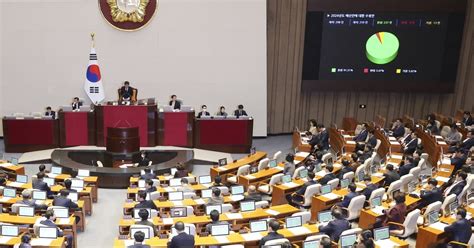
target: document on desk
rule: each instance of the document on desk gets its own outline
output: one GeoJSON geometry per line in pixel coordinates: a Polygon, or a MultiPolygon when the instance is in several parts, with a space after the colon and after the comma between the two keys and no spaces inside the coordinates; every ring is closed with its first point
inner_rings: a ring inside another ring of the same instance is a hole
{"type": "Polygon", "coordinates": [[[0,239],[0,244],[4,244],[8,243],[11,239],[13,237],[1,236],[0,239]]]}
{"type": "Polygon", "coordinates": [[[396,141],[390,141],[390,144],[393,145],[398,145],[401,144],[396,141]]]}
{"type": "Polygon", "coordinates": [[[244,234],[240,235],[244,238],[245,241],[253,241],[262,239],[263,236],[259,233],[246,233],[248,234],[244,234]]]}
{"type": "Polygon", "coordinates": [[[1,197],[0,200],[0,202],[7,202],[11,200],[13,198],[9,197],[1,197]]]}
{"type": "Polygon", "coordinates": [[[56,178],[58,175],[57,174],[49,173],[46,175],[50,178],[56,178]]]}
{"type": "Polygon", "coordinates": [[[344,134],[346,135],[342,135],[344,139],[345,138],[351,138],[351,135],[344,134]]]}
{"type": "Polygon", "coordinates": [[[167,225],[171,225],[174,224],[173,218],[162,218],[163,223],[167,225]]]}
{"type": "Polygon", "coordinates": [[[174,187],[167,187],[163,189],[167,192],[172,192],[176,191],[174,187]]]}
{"type": "Polygon", "coordinates": [[[402,155],[398,155],[397,154],[390,156],[395,159],[402,159],[402,155]]]}
{"type": "Polygon", "coordinates": [[[442,160],[442,164],[452,165],[451,164],[451,159],[449,158],[443,158],[442,160]]]}
{"type": "Polygon", "coordinates": [[[58,218],[57,217],[58,221],[57,220],[58,224],[63,225],[69,224],[70,223],[70,219],[68,218],[58,218]]]}
{"type": "Polygon", "coordinates": [[[17,187],[18,188],[23,186],[25,184],[23,183],[15,182],[11,182],[6,185],[13,187],[17,187]]]}
{"type": "Polygon", "coordinates": [[[31,246],[50,246],[50,244],[56,239],[39,238],[35,238],[31,240],[31,246]]]}
{"type": "Polygon", "coordinates": [[[183,206],[183,202],[181,201],[171,201],[174,206],[183,206]]]}
{"type": "Polygon", "coordinates": [[[226,213],[226,216],[230,219],[234,220],[235,219],[243,219],[243,218],[242,214],[238,213],[226,213]]]}
{"type": "Polygon", "coordinates": [[[322,170],[314,174],[317,176],[322,177],[323,177],[327,174],[326,173],[324,170],[322,170]]]}
{"type": "Polygon", "coordinates": [[[0,165],[1,167],[8,168],[12,166],[16,166],[10,163],[3,163],[1,164],[0,165]]]}
{"type": "Polygon", "coordinates": [[[356,143],[357,142],[353,141],[350,140],[345,142],[348,144],[355,145],[356,143]]]}
{"type": "Polygon", "coordinates": [[[389,141],[396,141],[396,138],[391,136],[389,137],[389,141]]]}
{"type": "Polygon", "coordinates": [[[134,240],[123,240],[124,244],[124,247],[128,247],[134,245],[134,240]]]}
{"type": "Polygon", "coordinates": [[[396,243],[389,239],[383,239],[385,240],[380,240],[375,242],[375,243],[378,247],[389,248],[393,248],[398,246],[397,243],[396,243]]]}
{"type": "Polygon", "coordinates": [[[329,193],[322,195],[327,198],[332,200],[336,199],[341,198],[341,196],[333,193],[329,193]]]}
{"type": "Polygon", "coordinates": [[[449,178],[440,176],[437,176],[435,179],[438,181],[443,181],[441,182],[447,183],[449,180],[449,178]]]}
{"type": "Polygon", "coordinates": [[[206,203],[204,199],[196,199],[194,200],[198,205],[202,205],[206,204],[206,203]]]}
{"type": "Polygon", "coordinates": [[[248,179],[255,179],[256,177],[252,175],[246,175],[245,177],[248,179]]]}
{"type": "Polygon", "coordinates": [[[383,177],[383,173],[377,172],[378,173],[373,173],[372,176],[379,177],[383,177]]]}
{"type": "Polygon", "coordinates": [[[224,244],[229,243],[229,241],[227,237],[228,236],[214,236],[214,237],[219,243],[220,244],[224,244]]]}
{"type": "Polygon", "coordinates": [[[298,235],[307,234],[311,232],[309,229],[303,226],[299,226],[301,227],[288,228],[287,230],[294,234],[294,235],[298,235]]]}
{"type": "Polygon", "coordinates": [[[449,225],[441,222],[436,222],[436,223],[429,225],[429,227],[442,231],[444,231],[444,228],[449,225]]]}
{"type": "Polygon", "coordinates": [[[384,208],[380,206],[378,206],[371,209],[371,210],[378,215],[384,215],[384,214],[383,212],[384,208]]]}
{"type": "Polygon", "coordinates": [[[208,183],[210,184],[200,184],[206,188],[208,188],[212,187],[212,184],[208,183]]]}
{"type": "Polygon", "coordinates": [[[299,184],[292,182],[287,183],[281,184],[284,186],[288,188],[292,188],[300,186],[299,185],[299,184]]]}
{"type": "Polygon", "coordinates": [[[438,141],[438,144],[441,145],[447,145],[447,143],[443,141],[438,141]]]}
{"type": "Polygon", "coordinates": [[[280,214],[280,212],[270,209],[266,209],[268,210],[265,210],[265,212],[271,215],[275,216],[280,214]]]}
{"type": "Polygon", "coordinates": [[[244,199],[244,195],[231,195],[230,197],[232,202],[240,201],[244,199]]]}
{"type": "Polygon", "coordinates": [[[219,171],[223,171],[227,170],[227,168],[223,166],[219,167],[217,167],[218,172],[219,171]]]}
{"type": "Polygon", "coordinates": [[[295,156],[300,157],[305,157],[309,156],[310,153],[306,152],[299,152],[295,154],[295,156]]]}

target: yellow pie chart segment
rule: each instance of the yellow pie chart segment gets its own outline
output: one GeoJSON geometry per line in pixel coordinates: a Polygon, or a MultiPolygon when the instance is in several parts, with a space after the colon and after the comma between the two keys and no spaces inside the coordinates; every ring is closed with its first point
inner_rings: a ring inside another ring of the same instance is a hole
{"type": "Polygon", "coordinates": [[[392,61],[397,57],[399,49],[399,41],[397,37],[393,34],[388,32],[379,32],[374,34],[367,40],[366,45],[366,55],[369,60],[373,63],[381,65],[390,63],[392,61]]]}

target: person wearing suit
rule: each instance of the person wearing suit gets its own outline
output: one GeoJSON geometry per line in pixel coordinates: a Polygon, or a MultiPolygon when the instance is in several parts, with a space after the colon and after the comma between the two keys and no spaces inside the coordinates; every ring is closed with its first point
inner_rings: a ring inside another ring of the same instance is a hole
{"type": "Polygon", "coordinates": [[[410,141],[405,145],[403,149],[404,149],[404,154],[413,154],[413,153],[416,149],[418,145],[418,138],[416,132],[412,132],[410,141]]]}
{"type": "MultiPolygon", "coordinates": [[[[445,227],[444,230],[446,233],[451,234],[452,240],[453,241],[455,241],[467,244],[471,238],[472,232],[471,226],[470,222],[466,219],[466,210],[462,208],[459,208],[456,213],[456,221],[450,225],[445,227]]],[[[463,247],[465,246],[457,245],[453,245],[452,248],[458,248],[463,247]]]]}
{"type": "Polygon", "coordinates": [[[320,150],[325,151],[329,149],[329,134],[324,125],[322,124],[318,124],[318,129],[319,135],[318,133],[319,138],[318,139],[317,148],[320,150]]]}
{"type": "Polygon", "coordinates": [[[17,247],[20,248],[32,248],[31,243],[31,239],[30,235],[26,234],[24,234],[21,238],[21,242],[19,246],[17,247]]]}
{"type": "Polygon", "coordinates": [[[28,190],[24,190],[22,193],[22,200],[19,200],[15,203],[22,204],[23,204],[30,207],[34,207],[36,209],[47,209],[48,207],[47,205],[43,204],[37,204],[36,201],[31,199],[31,191],[28,190]]]}
{"type": "Polygon", "coordinates": [[[319,231],[323,233],[324,233],[330,237],[332,241],[338,242],[340,236],[342,232],[351,228],[351,225],[349,221],[344,218],[341,208],[336,207],[332,209],[332,215],[334,218],[333,220],[329,222],[325,225],[324,224],[319,226],[319,231]]]}
{"type": "Polygon", "coordinates": [[[123,86],[119,89],[119,101],[132,101],[135,99],[132,99],[133,95],[134,88],[130,87],[130,83],[127,81],[125,81],[123,86]]]}
{"type": "Polygon", "coordinates": [[[37,176],[37,180],[33,181],[32,184],[33,189],[41,190],[42,191],[46,191],[47,193],[47,197],[52,196],[52,192],[50,188],[47,183],[43,181],[43,179],[45,176],[45,174],[43,173],[38,173],[37,176]]]}
{"type": "Polygon", "coordinates": [[[169,106],[171,106],[173,110],[180,110],[181,106],[181,101],[178,100],[176,95],[173,95],[172,94],[171,99],[169,102],[169,106]]]}
{"type": "Polygon", "coordinates": [[[445,197],[450,195],[452,194],[456,194],[454,195],[459,196],[461,193],[464,187],[466,186],[467,182],[466,183],[467,176],[466,172],[462,171],[458,171],[454,182],[449,186],[445,189],[444,194],[445,197]]]}
{"type": "Polygon", "coordinates": [[[52,119],[56,119],[56,112],[51,110],[53,109],[49,106],[47,108],[46,106],[46,111],[44,115],[45,116],[51,116],[52,119]]]}
{"type": "Polygon", "coordinates": [[[201,111],[198,113],[197,118],[201,118],[203,116],[210,116],[210,114],[207,110],[207,106],[206,105],[202,105],[201,107],[201,111]]]}
{"type": "Polygon", "coordinates": [[[451,125],[451,129],[448,133],[445,139],[445,142],[449,145],[455,145],[462,141],[462,134],[460,133],[458,128],[456,124],[452,124],[454,125],[451,125]]]}
{"type": "Polygon", "coordinates": [[[244,106],[240,104],[240,106],[239,104],[237,110],[234,111],[234,116],[238,117],[237,118],[241,116],[248,116],[245,110],[244,111],[244,106]]]}
{"type": "Polygon", "coordinates": [[[311,171],[309,171],[307,175],[307,182],[304,183],[301,188],[298,189],[295,193],[286,195],[286,198],[289,204],[296,207],[300,204],[304,202],[304,195],[306,191],[309,186],[317,184],[317,181],[313,178],[315,178],[315,173],[311,171]]]}
{"type": "Polygon", "coordinates": [[[145,182],[145,190],[148,194],[149,193],[157,191],[157,188],[154,186],[153,185],[154,183],[152,179],[146,179],[145,182]]]}
{"type": "Polygon", "coordinates": [[[373,129],[368,132],[368,140],[366,144],[366,145],[370,145],[375,148],[377,144],[377,139],[374,134],[374,130],[373,129]]]}
{"type": "Polygon", "coordinates": [[[73,111],[76,110],[78,111],[82,105],[82,103],[79,98],[80,97],[74,97],[73,99],[73,103],[72,101],[71,106],[73,111]]]}
{"type": "Polygon", "coordinates": [[[79,206],[66,196],[70,195],[69,194],[68,190],[62,189],[60,192],[59,196],[56,196],[53,201],[53,206],[58,206],[65,207],[69,209],[77,209],[78,207],[79,206]]]}
{"type": "Polygon", "coordinates": [[[218,109],[220,110],[216,113],[216,117],[217,116],[227,117],[228,115],[225,110],[225,108],[226,107],[222,106],[218,109]]]}
{"type": "Polygon", "coordinates": [[[279,222],[275,220],[271,220],[269,223],[269,225],[268,234],[259,241],[259,247],[262,248],[264,247],[266,242],[271,240],[280,239],[284,238],[284,236],[278,233],[278,228],[279,230],[280,226],[279,222]]]}
{"type": "Polygon", "coordinates": [[[217,187],[212,189],[212,193],[211,198],[209,198],[207,205],[217,205],[222,204],[224,203],[224,199],[221,194],[221,190],[217,187]]]}
{"type": "Polygon", "coordinates": [[[454,167],[453,173],[461,169],[462,167],[466,162],[467,158],[467,154],[464,154],[461,149],[456,149],[456,150],[452,158],[451,159],[451,165],[455,166],[454,167]]]}
{"type": "Polygon", "coordinates": [[[438,201],[443,202],[443,198],[442,191],[437,187],[438,183],[437,179],[431,178],[430,178],[426,187],[426,189],[421,191],[420,193],[420,197],[421,199],[418,208],[423,208],[434,202],[438,201]]]}
{"type": "Polygon", "coordinates": [[[184,164],[180,163],[179,163],[176,168],[177,170],[173,176],[175,177],[173,178],[179,178],[188,177],[189,172],[186,168],[184,164]]]}
{"type": "Polygon", "coordinates": [[[470,126],[474,125],[474,121],[472,117],[470,112],[469,111],[465,111],[463,115],[463,118],[462,123],[466,126],[470,126]]]}
{"type": "Polygon", "coordinates": [[[72,189],[71,187],[72,185],[72,181],[69,179],[68,179],[64,180],[64,182],[65,190],[69,193],[74,192],[72,193],[76,193],[77,191],[76,189],[72,189]]]}
{"type": "Polygon", "coordinates": [[[385,221],[384,222],[384,226],[389,226],[389,229],[393,230],[397,230],[401,228],[395,225],[390,225],[387,223],[392,222],[402,224],[403,224],[404,221],[407,213],[407,207],[405,203],[405,198],[406,198],[404,193],[399,191],[394,194],[395,205],[389,209],[384,211],[386,215],[385,221]]]}
{"type": "Polygon", "coordinates": [[[396,120],[391,131],[393,136],[398,139],[399,138],[404,136],[405,134],[405,129],[401,119],[396,119],[396,120]]]}
{"type": "Polygon", "coordinates": [[[326,184],[330,181],[336,178],[336,177],[333,173],[334,168],[333,165],[329,164],[325,167],[326,172],[325,176],[320,179],[319,182],[321,185],[325,185],[326,184]]]}
{"type": "Polygon", "coordinates": [[[207,233],[211,234],[212,225],[221,225],[225,224],[229,225],[229,228],[231,228],[231,225],[226,221],[221,221],[219,220],[220,216],[219,211],[216,210],[212,210],[209,215],[210,215],[211,222],[205,226],[205,229],[207,233]]]}
{"type": "Polygon", "coordinates": [[[63,237],[63,235],[66,239],[66,246],[67,248],[71,248],[73,245],[73,236],[70,234],[64,235],[63,231],[55,224],[56,215],[55,217],[54,212],[51,208],[50,210],[47,210],[44,216],[45,218],[45,220],[40,221],[40,224],[44,225],[48,227],[53,227],[57,229],[57,236],[59,237],[63,237]]]}
{"type": "Polygon", "coordinates": [[[339,173],[338,176],[339,179],[342,180],[344,175],[345,174],[349,172],[354,172],[353,168],[350,166],[351,164],[349,160],[343,159],[342,162],[342,168],[339,173]]]}
{"type": "Polygon", "coordinates": [[[172,237],[171,241],[168,244],[168,248],[193,248],[195,244],[194,236],[185,233],[185,226],[183,222],[182,221],[178,221],[174,226],[178,234],[176,236],[172,237]]]}
{"type": "Polygon", "coordinates": [[[354,141],[357,142],[365,142],[368,135],[367,124],[365,123],[362,124],[362,129],[360,133],[353,138],[354,141]]]}
{"type": "Polygon", "coordinates": [[[247,195],[245,195],[243,200],[241,201],[256,201],[254,202],[262,201],[262,196],[261,194],[257,192],[255,185],[250,185],[248,186],[247,195]]]}
{"type": "Polygon", "coordinates": [[[468,132],[467,133],[467,138],[460,144],[459,148],[460,148],[462,152],[467,154],[472,147],[474,146],[474,139],[473,132],[472,130],[468,132]]]}
{"type": "Polygon", "coordinates": [[[137,198],[138,202],[134,207],[135,209],[148,208],[153,209],[158,211],[158,209],[152,200],[146,200],[146,195],[147,195],[146,191],[142,190],[140,190],[137,195],[137,198]]]}
{"type": "Polygon", "coordinates": [[[290,153],[288,153],[285,159],[284,166],[283,174],[288,175],[294,176],[293,175],[296,168],[296,167],[294,163],[294,155],[290,153]]]}
{"type": "Polygon", "coordinates": [[[362,191],[362,193],[366,198],[366,200],[370,200],[369,199],[373,191],[377,189],[378,187],[377,185],[372,183],[371,177],[367,175],[365,175],[363,180],[366,186],[362,191]]]}
{"type": "Polygon", "coordinates": [[[387,186],[388,186],[393,182],[400,179],[400,175],[396,172],[393,165],[391,164],[387,164],[386,169],[386,171],[383,176],[384,176],[385,180],[384,185],[387,186]]]}
{"type": "Polygon", "coordinates": [[[145,233],[142,232],[142,231],[138,231],[134,233],[134,244],[127,247],[128,248],[150,248],[150,245],[143,244],[143,243],[145,239],[145,233]]]}
{"type": "Polygon", "coordinates": [[[146,151],[142,151],[141,154],[141,155],[138,162],[138,167],[144,167],[149,166],[151,160],[148,157],[148,153],[146,151]]]}
{"type": "Polygon", "coordinates": [[[147,179],[156,179],[156,174],[152,172],[150,168],[148,167],[143,169],[145,173],[144,174],[140,176],[140,179],[146,180],[147,179]]]}
{"type": "Polygon", "coordinates": [[[149,226],[153,229],[154,235],[154,236],[158,236],[159,233],[157,227],[152,223],[154,222],[149,221],[149,212],[145,209],[140,209],[138,212],[138,216],[140,217],[140,221],[134,223],[137,225],[142,225],[149,226]]]}
{"type": "Polygon", "coordinates": [[[358,194],[356,192],[357,187],[354,183],[350,183],[348,187],[349,191],[349,194],[346,195],[341,203],[341,206],[345,208],[347,208],[349,205],[351,201],[354,197],[358,196],[358,194]]]}
{"type": "Polygon", "coordinates": [[[413,157],[409,156],[406,156],[404,162],[404,164],[399,167],[399,175],[402,176],[409,174],[410,170],[415,167],[414,162],[414,161],[413,157]]]}

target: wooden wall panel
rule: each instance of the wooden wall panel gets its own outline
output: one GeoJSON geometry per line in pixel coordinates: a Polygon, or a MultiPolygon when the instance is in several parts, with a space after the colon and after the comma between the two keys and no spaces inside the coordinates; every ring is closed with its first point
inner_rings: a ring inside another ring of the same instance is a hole
{"type": "Polygon", "coordinates": [[[473,3],[469,2],[457,81],[454,94],[414,93],[358,92],[302,92],[301,85],[306,8],[307,0],[267,0],[267,65],[268,82],[267,86],[268,100],[268,134],[290,133],[296,125],[302,129],[306,128],[308,119],[313,118],[326,125],[335,123],[341,126],[343,117],[348,116],[355,117],[358,121],[374,120],[376,115],[382,115],[389,122],[393,119],[407,114],[419,119],[431,112],[437,112],[447,115],[453,115],[457,109],[474,110],[474,12],[473,3]],[[367,109],[358,109],[359,104],[367,104],[367,109]]]}

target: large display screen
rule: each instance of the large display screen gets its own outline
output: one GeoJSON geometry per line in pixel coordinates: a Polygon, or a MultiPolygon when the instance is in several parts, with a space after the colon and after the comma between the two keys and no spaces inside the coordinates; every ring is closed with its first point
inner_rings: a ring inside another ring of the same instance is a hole
{"type": "Polygon", "coordinates": [[[303,71],[303,87],[318,90],[365,90],[388,91],[429,91],[452,92],[455,84],[462,38],[465,14],[457,12],[384,11],[365,11],[308,11],[306,19],[306,29],[303,71]]]}

